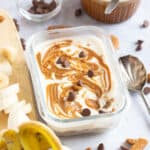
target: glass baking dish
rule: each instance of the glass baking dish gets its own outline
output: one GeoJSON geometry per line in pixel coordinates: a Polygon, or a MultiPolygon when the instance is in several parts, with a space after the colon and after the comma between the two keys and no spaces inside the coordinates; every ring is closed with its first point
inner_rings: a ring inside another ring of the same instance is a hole
{"type": "Polygon", "coordinates": [[[42,119],[47,124],[56,132],[60,135],[66,136],[67,135],[72,135],[84,133],[89,132],[101,132],[106,131],[109,129],[116,127],[120,120],[127,107],[128,103],[128,98],[129,100],[127,89],[123,82],[122,81],[120,74],[119,66],[117,60],[117,58],[113,51],[113,47],[110,40],[108,35],[101,29],[97,27],[93,26],[82,26],[80,27],[74,27],[61,29],[57,29],[49,31],[44,31],[37,33],[30,38],[27,43],[27,48],[25,53],[27,62],[31,75],[31,77],[33,84],[34,91],[36,99],[37,106],[39,114],[42,119]],[[65,38],[65,39],[69,39],[72,37],[77,37],[84,36],[82,35],[86,36],[88,35],[97,37],[103,44],[104,52],[106,58],[107,56],[107,62],[114,77],[115,75],[115,82],[114,86],[116,91],[117,98],[116,103],[117,109],[113,112],[102,113],[98,115],[95,115],[84,117],[72,119],[63,119],[55,117],[51,113],[48,108],[46,101],[46,98],[44,94],[45,90],[43,83],[44,85],[44,83],[41,78],[38,64],[36,58],[36,49],[39,48],[41,43],[43,43],[54,40],[65,38]]]}

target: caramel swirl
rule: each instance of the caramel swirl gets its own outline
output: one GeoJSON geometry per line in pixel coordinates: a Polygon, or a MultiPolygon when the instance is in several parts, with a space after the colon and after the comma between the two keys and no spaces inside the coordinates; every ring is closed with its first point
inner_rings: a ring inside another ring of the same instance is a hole
{"type": "Polygon", "coordinates": [[[100,106],[98,100],[105,94],[111,90],[111,79],[109,67],[107,65],[104,61],[102,56],[100,56],[95,52],[92,49],[76,44],[71,40],[64,40],[62,41],[56,42],[52,44],[44,55],[39,52],[36,56],[40,69],[46,80],[53,80],[53,77],[58,80],[63,80],[61,79],[67,78],[69,85],[65,83],[50,83],[47,87],[46,91],[47,99],[47,103],[52,113],[61,118],[75,118],[79,117],[82,110],[82,106],[79,100],[73,99],[73,101],[67,101],[68,92],[73,91],[77,96],[83,87],[86,88],[95,94],[97,98],[96,100],[85,99],[85,104],[92,109],[98,110],[100,106]],[[73,44],[76,48],[78,53],[71,54],[67,53],[72,50],[70,49],[73,44]],[[83,51],[87,54],[82,58],[81,58],[76,54],[83,51]],[[93,77],[88,76],[87,72],[90,70],[94,71],[93,72],[93,77]],[[56,63],[61,58],[63,58],[63,62],[56,63]],[[77,85],[78,80],[84,85],[77,85]],[[94,58],[97,63],[90,61],[94,58]],[[62,63],[66,63],[67,60],[67,65],[62,63]],[[64,48],[67,50],[65,52],[64,48]]]}

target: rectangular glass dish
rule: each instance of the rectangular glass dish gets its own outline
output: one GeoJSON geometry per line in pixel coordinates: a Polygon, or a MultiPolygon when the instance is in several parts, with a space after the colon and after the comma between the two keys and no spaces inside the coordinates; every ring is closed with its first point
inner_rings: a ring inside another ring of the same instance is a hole
{"type": "Polygon", "coordinates": [[[67,135],[79,134],[89,132],[103,132],[116,126],[127,107],[128,92],[121,79],[119,67],[113,49],[111,42],[108,35],[104,31],[97,27],[91,26],[84,26],[80,27],[76,27],[61,29],[57,29],[50,31],[45,31],[37,33],[30,38],[27,44],[26,56],[28,65],[31,75],[38,111],[41,118],[55,131],[60,135],[66,136],[67,135]],[[69,87],[70,93],[66,96],[65,90],[69,87]],[[48,89],[56,89],[51,91],[48,89]],[[57,87],[53,86],[57,84],[57,87]]]}

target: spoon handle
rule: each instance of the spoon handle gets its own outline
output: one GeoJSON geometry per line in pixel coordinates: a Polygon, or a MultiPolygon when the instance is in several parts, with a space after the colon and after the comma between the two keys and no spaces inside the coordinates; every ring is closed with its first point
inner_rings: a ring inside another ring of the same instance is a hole
{"type": "Polygon", "coordinates": [[[150,115],[150,105],[148,101],[149,101],[147,96],[144,96],[146,95],[142,92],[144,91],[141,91],[140,94],[144,102],[147,109],[150,115]]]}

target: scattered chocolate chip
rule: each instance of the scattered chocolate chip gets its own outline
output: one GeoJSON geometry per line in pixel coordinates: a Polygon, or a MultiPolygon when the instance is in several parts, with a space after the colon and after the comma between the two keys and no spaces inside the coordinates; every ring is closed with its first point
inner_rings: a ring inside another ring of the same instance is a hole
{"type": "Polygon", "coordinates": [[[68,96],[67,100],[71,102],[72,101],[74,101],[75,97],[75,92],[71,91],[70,91],[68,95],[68,96]]]}
{"type": "Polygon", "coordinates": [[[56,1],[54,0],[50,3],[47,3],[43,0],[39,1],[35,0],[32,0],[32,5],[29,9],[28,12],[29,12],[33,14],[43,14],[48,13],[54,10],[57,6],[56,1]]]}
{"type": "Polygon", "coordinates": [[[84,51],[81,51],[79,54],[79,58],[83,58],[87,56],[86,55],[84,51]]]}
{"type": "Polygon", "coordinates": [[[85,149],[87,150],[93,150],[89,147],[87,148],[85,149]]]}
{"type": "Polygon", "coordinates": [[[17,29],[18,32],[19,30],[19,25],[17,21],[18,20],[14,18],[13,20],[17,29]]]}
{"type": "Polygon", "coordinates": [[[94,72],[91,70],[89,70],[87,74],[88,76],[88,77],[92,78],[94,76],[94,72]]]}
{"type": "Polygon", "coordinates": [[[20,40],[22,45],[23,50],[27,49],[26,48],[25,41],[22,37],[20,40]]]}
{"type": "Polygon", "coordinates": [[[88,108],[84,108],[86,109],[83,109],[81,113],[83,117],[84,116],[87,117],[85,116],[90,116],[91,112],[88,108]]]}
{"type": "Polygon", "coordinates": [[[81,80],[80,79],[77,83],[78,86],[83,86],[83,84],[81,80]]]}
{"type": "Polygon", "coordinates": [[[150,92],[150,87],[145,87],[143,91],[145,95],[149,94],[150,92]]]}
{"type": "Polygon", "coordinates": [[[139,45],[144,43],[144,41],[142,40],[137,40],[136,44],[139,45]]]}
{"type": "Polygon", "coordinates": [[[101,110],[99,110],[99,114],[107,113],[105,111],[101,110]]]}
{"type": "Polygon", "coordinates": [[[104,150],[104,144],[102,143],[101,142],[98,146],[97,150],[104,150]]]}
{"type": "Polygon", "coordinates": [[[150,72],[147,76],[147,82],[150,83],[150,72]]]}
{"type": "Polygon", "coordinates": [[[141,44],[137,45],[137,46],[135,50],[138,51],[142,50],[142,45],[141,44]]]}
{"type": "Polygon", "coordinates": [[[80,8],[78,9],[76,9],[75,12],[75,16],[78,17],[82,15],[82,9],[80,8]]]}
{"type": "Polygon", "coordinates": [[[143,25],[142,23],[141,28],[147,28],[149,25],[149,21],[148,20],[144,20],[143,25]]]}
{"type": "Polygon", "coordinates": [[[62,64],[65,60],[65,58],[63,57],[59,57],[56,62],[58,64],[62,64]]]}
{"type": "Polygon", "coordinates": [[[129,149],[123,146],[122,147],[121,145],[120,150],[129,150],[129,149]]]}
{"type": "Polygon", "coordinates": [[[70,64],[66,59],[62,64],[62,65],[64,68],[68,68],[70,65],[70,64]]]}

